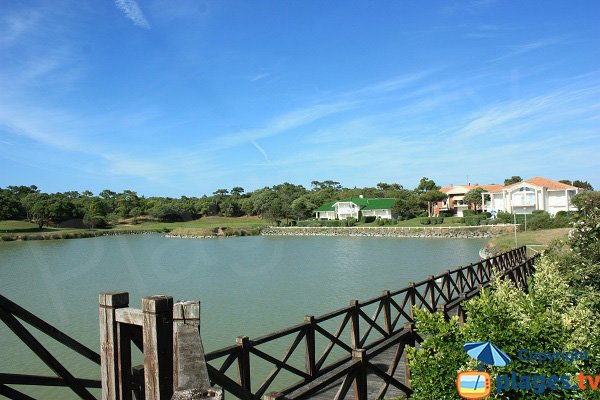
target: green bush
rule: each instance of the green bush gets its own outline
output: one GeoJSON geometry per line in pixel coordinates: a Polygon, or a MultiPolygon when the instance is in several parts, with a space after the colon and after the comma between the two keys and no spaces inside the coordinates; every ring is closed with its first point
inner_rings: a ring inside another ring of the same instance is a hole
{"type": "Polygon", "coordinates": [[[464,221],[467,226],[475,226],[480,225],[480,223],[481,219],[477,216],[473,215],[474,216],[468,216],[464,217],[464,221]]]}
{"type": "MultiPolygon", "coordinates": [[[[508,281],[493,281],[492,290],[485,289],[480,296],[465,303],[465,308],[468,319],[462,327],[455,316],[447,323],[441,313],[431,313],[425,310],[415,310],[417,332],[425,339],[419,350],[408,348],[408,355],[411,371],[411,382],[414,392],[410,399],[422,400],[439,399],[459,399],[454,382],[458,371],[477,370],[477,362],[463,351],[463,344],[467,342],[490,341],[507,353],[512,361],[507,367],[486,367],[495,384],[498,375],[510,375],[513,370],[519,375],[570,375],[574,377],[582,370],[587,376],[600,373],[600,349],[593,344],[600,343],[600,323],[597,313],[590,307],[591,293],[573,302],[573,290],[555,263],[546,256],[536,263],[536,270],[529,292],[525,293],[508,281]],[[537,351],[568,351],[576,349],[590,350],[589,360],[570,363],[535,363],[520,360],[517,354],[522,349],[537,351]]],[[[545,393],[509,391],[498,394],[493,386],[490,399],[533,399],[560,398],[574,398],[599,399],[598,393],[588,391],[585,397],[572,397],[576,392],[552,392],[547,389],[545,393]]]]}
{"type": "Polygon", "coordinates": [[[468,209],[464,209],[466,210],[463,210],[463,216],[465,217],[469,216],[473,216],[477,214],[475,210],[468,209]]]}
{"type": "Polygon", "coordinates": [[[513,214],[506,212],[505,212],[502,211],[497,213],[496,218],[500,220],[504,223],[513,223],[513,214]]]}
{"type": "Polygon", "coordinates": [[[376,217],[374,216],[364,216],[362,217],[361,218],[361,222],[364,223],[371,223],[375,221],[376,219],[376,217]]]}
{"type": "Polygon", "coordinates": [[[533,230],[548,229],[553,227],[554,222],[548,213],[544,211],[540,210],[535,210],[529,217],[527,220],[527,227],[529,230],[533,230]]]}
{"type": "Polygon", "coordinates": [[[427,217],[422,217],[421,219],[420,217],[419,223],[423,225],[427,225],[431,224],[431,218],[427,217]]]}
{"type": "Polygon", "coordinates": [[[430,217],[431,224],[433,225],[442,224],[444,222],[444,218],[442,217],[430,217]]]}
{"type": "Polygon", "coordinates": [[[446,211],[440,211],[439,214],[440,217],[452,217],[454,216],[453,212],[449,210],[444,210],[446,211]]]}

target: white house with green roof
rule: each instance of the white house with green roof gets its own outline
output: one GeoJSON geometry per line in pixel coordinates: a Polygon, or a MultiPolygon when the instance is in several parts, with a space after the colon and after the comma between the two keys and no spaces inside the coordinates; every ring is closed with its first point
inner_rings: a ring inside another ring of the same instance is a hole
{"type": "Polygon", "coordinates": [[[396,200],[392,198],[364,198],[363,196],[336,201],[338,202],[324,204],[315,211],[316,219],[324,219],[328,220],[353,218],[358,219],[363,216],[372,216],[383,219],[392,219],[393,215],[392,211],[396,200]]]}

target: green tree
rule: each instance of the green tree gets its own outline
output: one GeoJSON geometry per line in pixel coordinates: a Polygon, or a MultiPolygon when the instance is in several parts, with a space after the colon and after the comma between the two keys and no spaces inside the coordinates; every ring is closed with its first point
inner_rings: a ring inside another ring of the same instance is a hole
{"type": "Polygon", "coordinates": [[[4,189],[0,189],[0,220],[4,220],[17,218],[19,215],[22,207],[18,197],[14,193],[9,190],[4,189]]]}
{"type": "Polygon", "coordinates": [[[508,178],[504,180],[504,185],[506,186],[514,184],[522,181],[522,178],[519,176],[513,176],[510,178],[508,178]]]}
{"type": "Polygon", "coordinates": [[[573,186],[587,190],[593,191],[594,189],[592,185],[589,182],[585,181],[576,180],[574,181],[573,182],[573,186]]]}
{"type": "Polygon", "coordinates": [[[424,192],[419,196],[421,201],[426,203],[427,207],[428,215],[431,216],[433,212],[433,204],[443,200],[447,198],[447,194],[442,192],[438,190],[432,190],[424,192]]]}
{"type": "MultiPolygon", "coordinates": [[[[468,204],[473,204],[475,208],[475,210],[477,210],[482,206],[483,202],[482,195],[485,191],[483,188],[477,187],[476,187],[465,194],[463,201],[468,204]]],[[[489,195],[484,195],[486,196],[486,200],[489,200],[489,195]]]]}
{"type": "Polygon", "coordinates": [[[32,200],[30,211],[30,218],[31,222],[36,223],[40,230],[51,221],[51,201],[47,194],[38,194],[33,201],[30,197],[30,200],[32,200]]]}
{"type": "Polygon", "coordinates": [[[415,191],[420,192],[424,192],[436,190],[439,190],[440,188],[434,181],[426,177],[424,177],[419,181],[419,185],[415,188],[415,191]]]}

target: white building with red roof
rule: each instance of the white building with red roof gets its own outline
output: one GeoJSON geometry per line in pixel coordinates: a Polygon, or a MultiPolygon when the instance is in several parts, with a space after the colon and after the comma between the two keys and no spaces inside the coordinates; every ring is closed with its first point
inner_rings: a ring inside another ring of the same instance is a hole
{"type": "Polygon", "coordinates": [[[543,210],[554,216],[558,211],[573,211],[577,209],[571,204],[571,198],[584,189],[542,177],[534,177],[529,179],[510,185],[488,190],[483,194],[489,195],[489,200],[485,201],[484,206],[485,211],[494,211],[498,212],[503,211],[512,213],[529,214],[536,210],[543,210]]]}
{"type": "Polygon", "coordinates": [[[483,189],[483,203],[482,210],[490,212],[505,212],[521,214],[525,213],[529,214],[536,210],[543,210],[554,216],[558,211],[573,211],[577,209],[571,204],[572,197],[583,189],[546,178],[542,177],[535,177],[511,185],[491,184],[478,185],[480,184],[454,185],[442,187],[440,191],[447,194],[449,198],[434,205],[434,215],[438,215],[443,211],[449,211],[458,216],[463,216],[463,211],[467,209],[475,209],[474,205],[465,203],[464,196],[471,190],[477,188],[483,189]]]}

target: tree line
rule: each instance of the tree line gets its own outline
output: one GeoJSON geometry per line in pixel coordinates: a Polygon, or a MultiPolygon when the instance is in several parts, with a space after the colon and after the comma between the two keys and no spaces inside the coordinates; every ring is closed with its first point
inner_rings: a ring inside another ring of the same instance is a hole
{"type": "MultiPolygon", "coordinates": [[[[103,227],[123,219],[147,216],[167,222],[192,220],[207,216],[223,216],[227,217],[256,216],[271,220],[302,220],[314,217],[314,210],[326,203],[361,195],[371,198],[396,198],[394,213],[401,219],[408,219],[423,215],[431,215],[435,202],[444,200],[447,196],[439,191],[440,187],[431,179],[423,177],[415,189],[406,189],[401,184],[380,182],[373,187],[351,188],[344,187],[338,182],[330,180],[312,181],[309,188],[288,182],[247,192],[241,187],[237,186],[230,189],[222,188],[215,191],[210,196],[192,197],[182,196],[178,198],[166,197],[145,197],[132,190],[117,192],[106,189],[95,195],[90,190],[52,193],[44,193],[36,186],[8,186],[0,189],[0,220],[26,220],[37,224],[40,229],[51,224],[59,224],[70,220],[81,219],[85,225],[92,227],[103,227]]],[[[477,206],[481,201],[480,193],[474,193],[469,196],[477,206]]]]}

